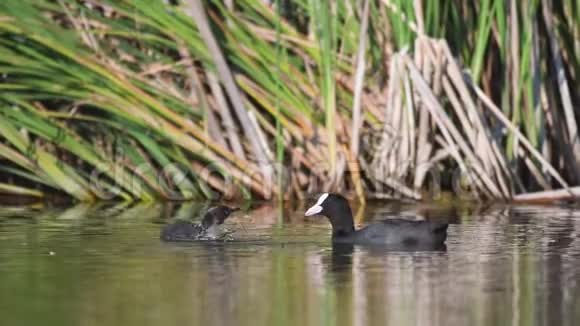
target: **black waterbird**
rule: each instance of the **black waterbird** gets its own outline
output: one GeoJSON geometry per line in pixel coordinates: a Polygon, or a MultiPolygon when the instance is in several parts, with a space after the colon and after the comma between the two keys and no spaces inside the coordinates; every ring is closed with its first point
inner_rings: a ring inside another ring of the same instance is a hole
{"type": "Polygon", "coordinates": [[[448,224],[425,221],[419,221],[400,219],[388,219],[373,223],[358,230],[355,230],[353,218],[348,201],[342,195],[331,193],[322,193],[316,203],[305,212],[305,216],[323,215],[330,221],[332,228],[332,243],[358,244],[366,244],[383,245],[404,250],[423,250],[444,249],[444,244],[447,237],[447,232],[448,224]]]}
{"type": "Polygon", "coordinates": [[[231,208],[227,206],[220,205],[209,209],[205,214],[201,222],[197,223],[186,220],[179,220],[164,227],[161,232],[160,238],[165,241],[186,241],[209,240],[222,240],[228,234],[221,231],[219,226],[235,211],[239,210],[239,208],[231,208]]]}

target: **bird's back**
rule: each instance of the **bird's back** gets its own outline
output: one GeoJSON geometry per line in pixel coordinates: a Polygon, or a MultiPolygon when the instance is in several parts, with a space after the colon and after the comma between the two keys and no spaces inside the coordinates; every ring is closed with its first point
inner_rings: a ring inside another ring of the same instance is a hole
{"type": "Polygon", "coordinates": [[[443,244],[446,240],[448,224],[438,223],[427,221],[416,221],[400,219],[389,219],[371,224],[341,239],[334,239],[338,242],[344,242],[391,245],[404,246],[415,246],[419,247],[443,244]]]}
{"type": "Polygon", "coordinates": [[[167,241],[190,241],[198,239],[199,237],[203,235],[204,231],[201,225],[197,223],[193,223],[189,221],[184,220],[180,220],[170,224],[166,225],[162,230],[161,235],[161,239],[167,241]]]}

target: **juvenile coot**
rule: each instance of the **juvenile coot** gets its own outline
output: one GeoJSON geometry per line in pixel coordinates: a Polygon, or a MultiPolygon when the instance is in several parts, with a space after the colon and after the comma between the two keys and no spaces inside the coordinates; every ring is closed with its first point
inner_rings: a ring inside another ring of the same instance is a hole
{"type": "Polygon", "coordinates": [[[332,242],[337,243],[366,244],[379,244],[391,246],[404,249],[412,248],[423,249],[435,249],[443,246],[447,236],[447,230],[448,224],[425,221],[415,221],[400,219],[389,219],[371,224],[359,230],[355,230],[352,214],[348,201],[342,196],[338,194],[328,193],[323,193],[318,199],[316,203],[305,212],[305,216],[322,215],[328,218],[332,226],[332,242]]]}
{"type": "Polygon", "coordinates": [[[185,241],[208,240],[216,240],[223,239],[226,234],[220,232],[219,226],[228,218],[230,214],[238,209],[221,205],[219,206],[213,207],[208,210],[200,223],[196,223],[185,220],[180,220],[166,226],[162,229],[160,238],[165,241],[185,241]]]}

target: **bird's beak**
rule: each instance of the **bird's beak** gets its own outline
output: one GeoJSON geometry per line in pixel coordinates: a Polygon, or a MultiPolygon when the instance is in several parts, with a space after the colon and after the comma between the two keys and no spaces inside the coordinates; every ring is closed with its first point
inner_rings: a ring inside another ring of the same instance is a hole
{"type": "Polygon", "coordinates": [[[305,212],[305,216],[312,216],[318,214],[323,210],[322,206],[315,204],[315,205],[311,207],[305,212]]]}

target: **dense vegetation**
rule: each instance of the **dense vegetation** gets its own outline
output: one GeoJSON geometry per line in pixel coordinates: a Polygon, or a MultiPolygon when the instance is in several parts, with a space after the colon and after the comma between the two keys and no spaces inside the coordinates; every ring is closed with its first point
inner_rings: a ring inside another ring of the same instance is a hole
{"type": "Polygon", "coordinates": [[[131,200],[202,198],[221,194],[249,196],[299,198],[312,191],[329,190],[353,191],[361,196],[425,198],[428,190],[447,189],[478,198],[508,198],[531,191],[565,188],[580,183],[580,148],[576,109],[580,104],[580,9],[577,1],[510,0],[452,1],[368,0],[355,1],[277,0],[204,1],[198,0],[12,0],[0,2],[0,192],[42,197],[57,192],[82,200],[116,197],[131,200]]]}

